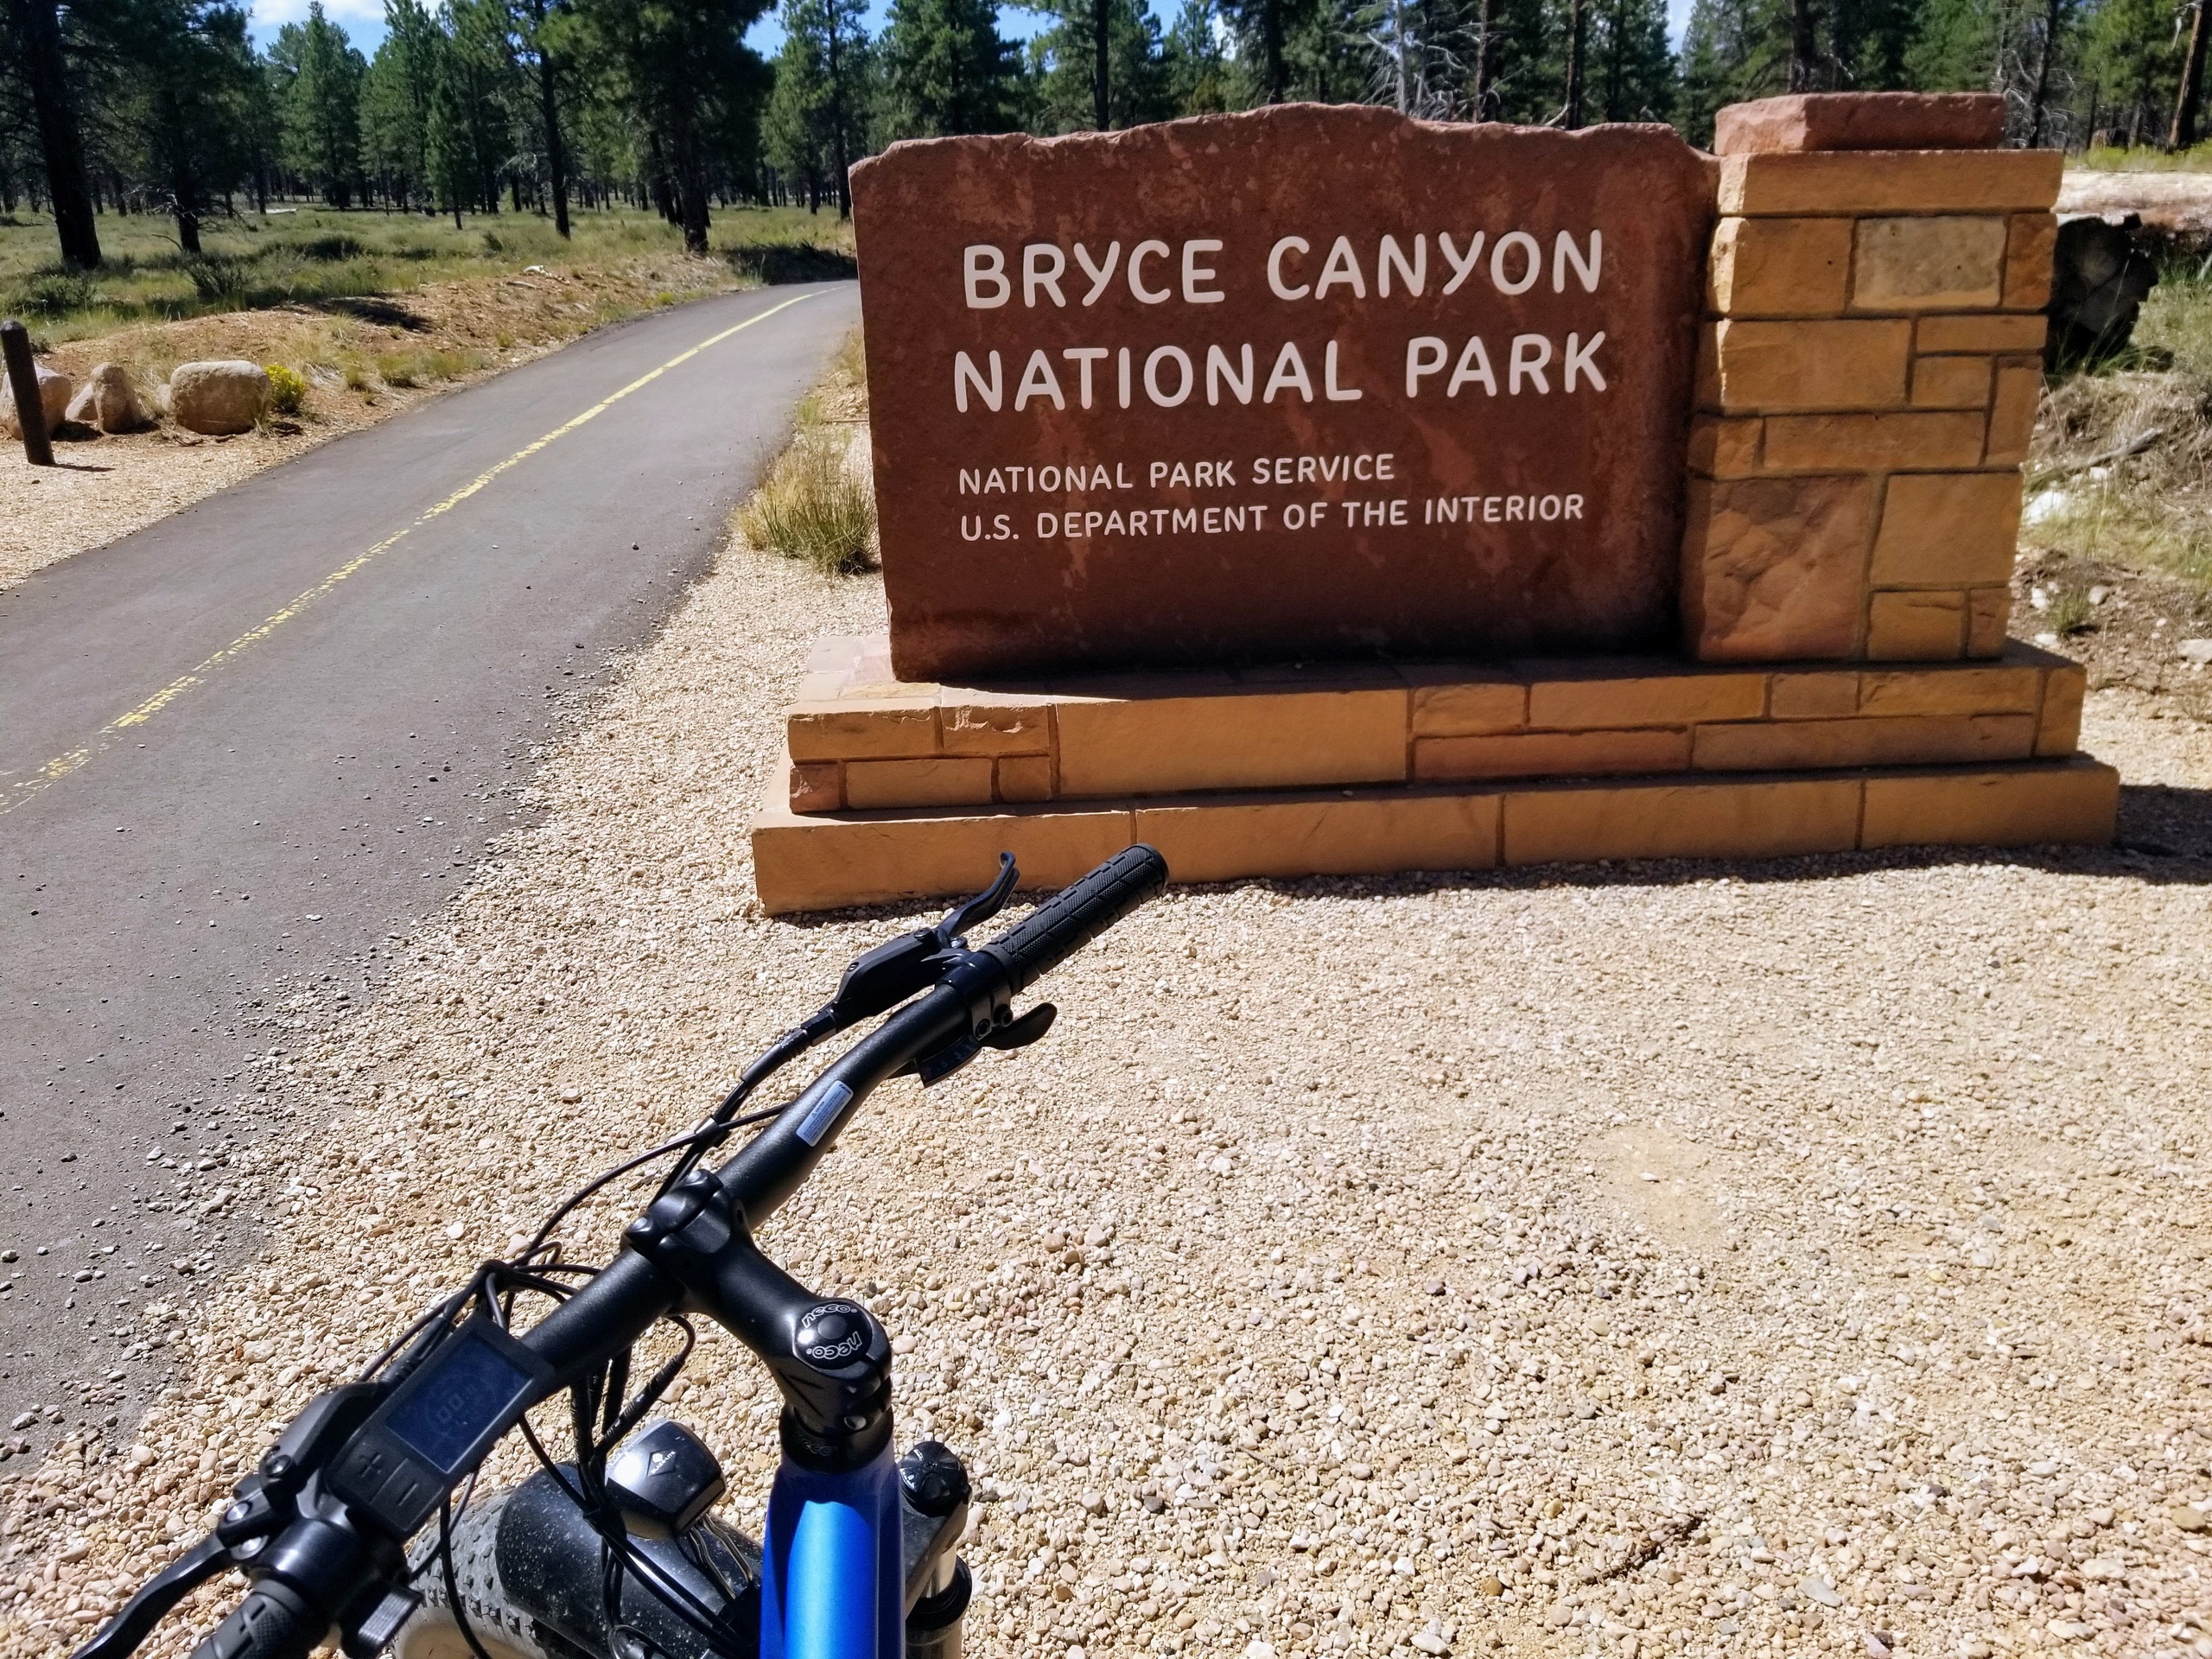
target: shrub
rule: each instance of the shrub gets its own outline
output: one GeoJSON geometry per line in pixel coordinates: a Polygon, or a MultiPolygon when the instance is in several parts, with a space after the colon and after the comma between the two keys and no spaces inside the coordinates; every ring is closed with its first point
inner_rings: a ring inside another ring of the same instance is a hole
{"type": "Polygon", "coordinates": [[[270,409],[275,413],[286,416],[297,415],[302,407],[308,390],[308,383],[301,374],[281,364],[270,364],[264,366],[270,385],[270,409]]]}
{"type": "Polygon", "coordinates": [[[97,289],[95,279],[90,275],[70,272],[46,272],[35,276],[22,284],[14,308],[30,314],[55,316],[89,307],[95,302],[97,289]]]}
{"type": "Polygon", "coordinates": [[[840,431],[804,430],[771,467],[766,478],[738,514],[737,526],[752,547],[802,561],[827,575],[855,575],[874,568],[876,523],[872,485],[849,465],[848,438],[840,431]]]}
{"type": "Polygon", "coordinates": [[[387,385],[396,388],[412,388],[442,380],[458,378],[468,372],[476,365],[467,354],[442,348],[426,348],[418,350],[383,354],[377,359],[378,373],[387,385]]]}
{"type": "Polygon", "coordinates": [[[2050,631],[2063,637],[2083,632],[2091,626],[2094,614],[2092,602],[2085,592],[2063,588],[2051,596],[2042,615],[2050,631]]]}
{"type": "Polygon", "coordinates": [[[302,258],[321,263],[334,263],[353,258],[367,251],[366,245],[356,237],[341,232],[302,238],[290,245],[302,258]]]}

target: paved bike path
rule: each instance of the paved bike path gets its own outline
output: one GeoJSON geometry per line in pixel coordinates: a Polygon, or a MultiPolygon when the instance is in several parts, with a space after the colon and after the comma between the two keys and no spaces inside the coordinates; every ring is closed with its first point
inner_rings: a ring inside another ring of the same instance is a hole
{"type": "Polygon", "coordinates": [[[130,1421],[159,1365],[126,1357],[122,1332],[145,1299],[177,1301],[250,1245],[255,1222],[234,1205],[203,1212],[239,1152],[278,1127],[258,1111],[268,1055],[292,1046],[276,1019],[277,986],[312,982],[327,1009],[366,995],[405,936],[464,880],[491,838],[524,819],[529,751],[591,687],[606,657],[650,635],[716,550],[727,515],[785,436],[791,409],[859,314],[850,283],[766,289],[672,307],[322,447],[109,546],[50,566],[0,597],[0,1441],[26,1436],[41,1452],[66,1426],[130,1421]],[[10,1427],[32,1407],[48,1408],[37,1427],[10,1427]]]}

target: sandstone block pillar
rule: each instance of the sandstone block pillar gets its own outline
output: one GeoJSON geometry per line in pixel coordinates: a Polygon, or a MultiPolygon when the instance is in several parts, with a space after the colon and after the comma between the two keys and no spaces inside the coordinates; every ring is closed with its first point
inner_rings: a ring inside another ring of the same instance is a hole
{"type": "Polygon", "coordinates": [[[1994,657],[2003,649],[2024,461],[2037,407],[2061,155],[1996,149],[2003,111],[1996,97],[1828,94],[1764,100],[1723,111],[1717,125],[1719,214],[1708,266],[1683,559],[1682,614],[1688,651],[1700,660],[1804,659],[1923,661],[1994,657]]]}

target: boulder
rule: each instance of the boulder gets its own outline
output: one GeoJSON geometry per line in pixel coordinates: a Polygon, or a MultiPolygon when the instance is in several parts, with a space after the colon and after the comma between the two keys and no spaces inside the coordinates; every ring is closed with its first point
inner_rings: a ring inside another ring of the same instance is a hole
{"type": "Polygon", "coordinates": [[[151,416],[128,371],[115,363],[102,363],[92,368],[86,383],[68,404],[67,419],[112,434],[137,430],[151,423],[151,416]]]}
{"type": "MultiPolygon", "coordinates": [[[[74,385],[68,375],[40,364],[36,368],[36,377],[49,435],[67,419],[74,385]]],[[[22,437],[13,386],[4,374],[0,374],[0,427],[10,439],[22,437]]]]}
{"type": "Polygon", "coordinates": [[[251,429],[266,406],[270,391],[268,377],[261,366],[245,360],[217,360],[183,364],[172,372],[168,383],[169,409],[176,422],[191,431],[212,435],[235,434],[251,429]]]}

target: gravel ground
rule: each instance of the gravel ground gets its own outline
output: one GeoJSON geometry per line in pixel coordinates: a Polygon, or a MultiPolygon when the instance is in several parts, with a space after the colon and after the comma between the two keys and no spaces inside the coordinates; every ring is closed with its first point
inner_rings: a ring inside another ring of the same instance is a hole
{"type": "MultiPolygon", "coordinates": [[[[1986,1655],[2073,1644],[2112,1654],[2212,1655],[2212,1330],[2208,1330],[2212,860],[2069,853],[1670,866],[1181,891],[1151,906],[1047,982],[1064,1017],[1046,1041],[924,1090],[887,1085],[767,1242],[806,1281],[869,1296],[895,1332],[905,1438],[929,1429],[967,1452],[981,1484],[970,1649],[981,1656],[1374,1653],[1986,1655]]],[[[263,1256],[226,1281],[186,1287],[162,1276],[88,1358],[79,1432],[32,1474],[1,1467],[0,1653],[59,1653],[189,1534],[280,1422],[588,1173],[695,1118],[755,1047],[821,1001],[849,955],[909,922],[890,913],[770,922],[752,906],[745,833],[810,638],[880,625],[880,587],[733,554],[547,764],[548,818],[483,869],[435,932],[385,943],[356,982],[300,988],[284,1042],[253,1057],[254,1104],[294,1116],[283,1155],[174,1176],[151,1223],[185,1252],[209,1202],[272,1217],[263,1256]],[[172,1359],[181,1375],[135,1435],[99,1426],[99,1378],[172,1359]]],[[[757,1524],[773,1440],[767,1389],[728,1341],[707,1342],[680,1406],[730,1465],[734,1519],[757,1524]]],[[[2212,733],[2116,690],[2094,700],[2091,742],[2203,821],[2212,733]]],[[[638,1196],[622,1192],[571,1236],[601,1252],[638,1196]]],[[[166,1627],[173,1654],[236,1592],[226,1586],[166,1627]]]]}

